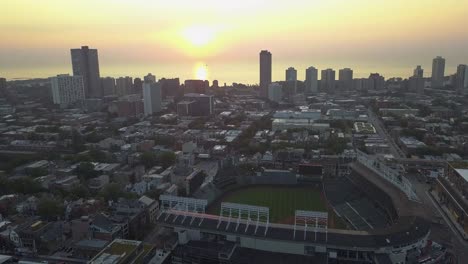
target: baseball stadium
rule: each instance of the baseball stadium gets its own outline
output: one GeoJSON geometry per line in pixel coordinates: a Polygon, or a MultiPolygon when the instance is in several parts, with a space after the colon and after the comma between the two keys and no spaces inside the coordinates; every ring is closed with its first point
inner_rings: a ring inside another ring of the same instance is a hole
{"type": "Polygon", "coordinates": [[[216,195],[207,195],[206,199],[177,197],[165,195],[160,197],[161,211],[157,220],[159,224],[177,233],[178,245],[173,251],[175,257],[182,263],[265,263],[265,259],[272,263],[390,263],[395,264],[406,263],[427,248],[430,231],[430,224],[409,181],[377,158],[358,151],[357,157],[347,165],[347,172],[328,177],[321,166],[312,166],[313,173],[310,177],[305,174],[312,167],[300,168],[294,173],[290,171],[267,170],[250,177],[241,177],[227,173],[217,175],[213,182],[216,195]]]}

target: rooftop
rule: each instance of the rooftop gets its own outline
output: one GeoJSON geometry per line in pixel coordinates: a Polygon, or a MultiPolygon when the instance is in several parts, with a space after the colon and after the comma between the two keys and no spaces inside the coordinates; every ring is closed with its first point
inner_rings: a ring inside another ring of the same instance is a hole
{"type": "Polygon", "coordinates": [[[468,169],[455,169],[456,172],[467,182],[468,182],[468,169]]]}
{"type": "Polygon", "coordinates": [[[135,252],[142,243],[141,241],[137,241],[120,239],[116,239],[107,246],[97,255],[89,262],[92,264],[111,264],[124,263],[126,258],[127,258],[134,252],[135,252]]]}

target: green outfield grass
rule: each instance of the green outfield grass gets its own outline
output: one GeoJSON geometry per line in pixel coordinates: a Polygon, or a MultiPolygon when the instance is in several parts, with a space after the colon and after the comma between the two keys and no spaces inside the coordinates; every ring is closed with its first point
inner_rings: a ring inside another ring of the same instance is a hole
{"type": "Polygon", "coordinates": [[[321,211],[326,212],[327,208],[320,191],[312,187],[266,186],[251,186],[239,189],[228,192],[223,196],[209,208],[209,213],[215,214],[219,214],[221,202],[228,202],[253,205],[269,207],[270,209],[270,221],[278,223],[294,223],[294,218],[295,210],[321,211]]]}

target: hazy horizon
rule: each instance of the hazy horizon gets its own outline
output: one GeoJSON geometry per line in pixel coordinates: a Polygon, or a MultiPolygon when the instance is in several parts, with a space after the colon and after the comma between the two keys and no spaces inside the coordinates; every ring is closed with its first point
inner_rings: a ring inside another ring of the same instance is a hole
{"type": "Polygon", "coordinates": [[[452,0],[446,1],[389,1],[377,3],[369,0],[345,1],[334,0],[328,1],[239,1],[232,3],[212,0],[190,1],[178,0],[163,4],[144,0],[128,1],[116,0],[70,2],[51,0],[43,1],[20,0],[0,3],[4,16],[0,17],[0,28],[5,40],[0,43],[0,76],[10,79],[19,78],[44,78],[64,73],[71,73],[70,49],[85,45],[98,49],[101,76],[123,76],[142,77],[150,72],[158,77],[192,79],[200,76],[200,65],[207,65],[207,73],[201,74],[211,81],[217,79],[222,84],[236,82],[255,84],[259,83],[258,62],[259,51],[263,49],[271,50],[273,57],[273,81],[283,80],[285,69],[293,65],[298,71],[298,79],[304,79],[305,69],[310,66],[320,69],[331,68],[337,70],[348,67],[354,69],[354,77],[368,77],[371,72],[378,72],[387,78],[396,77],[410,77],[415,65],[422,65],[425,77],[430,76],[432,59],[439,55],[446,58],[446,76],[455,73],[457,64],[468,64],[468,28],[464,26],[468,4],[452,0]]]}

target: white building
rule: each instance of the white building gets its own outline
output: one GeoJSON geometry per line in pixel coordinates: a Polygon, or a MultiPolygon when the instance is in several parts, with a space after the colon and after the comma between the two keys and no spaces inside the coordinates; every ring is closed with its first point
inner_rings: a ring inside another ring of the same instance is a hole
{"type": "Polygon", "coordinates": [[[278,83],[271,83],[268,87],[268,96],[269,100],[277,102],[280,102],[282,99],[282,86],[278,83]]]}
{"type": "Polygon", "coordinates": [[[161,91],[161,87],[160,83],[144,83],[143,86],[144,111],[145,116],[146,115],[150,115],[161,111],[162,107],[161,104],[161,96],[162,98],[161,91]]]}
{"type": "Polygon", "coordinates": [[[51,82],[51,86],[53,99],[53,103],[59,105],[63,108],[67,107],[71,104],[75,103],[75,102],[84,100],[85,94],[84,85],[82,76],[71,76],[67,74],[59,75],[50,78],[51,82]]]}
{"type": "Polygon", "coordinates": [[[278,119],[308,119],[313,121],[321,119],[321,110],[319,109],[303,109],[300,111],[294,111],[288,110],[276,111],[273,116],[273,118],[278,119]]]}
{"type": "Polygon", "coordinates": [[[305,89],[305,93],[308,94],[314,94],[318,92],[318,70],[314,67],[310,66],[312,67],[307,68],[306,71],[305,89]]]}
{"type": "Polygon", "coordinates": [[[292,129],[305,129],[318,132],[323,132],[329,129],[330,125],[327,123],[315,123],[311,120],[307,119],[273,119],[272,124],[272,130],[274,131],[292,129]]]}

